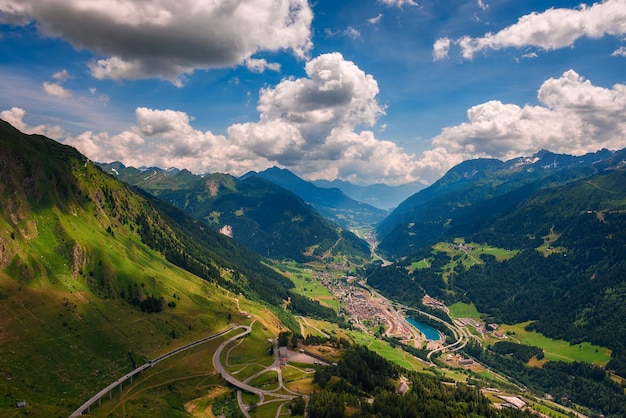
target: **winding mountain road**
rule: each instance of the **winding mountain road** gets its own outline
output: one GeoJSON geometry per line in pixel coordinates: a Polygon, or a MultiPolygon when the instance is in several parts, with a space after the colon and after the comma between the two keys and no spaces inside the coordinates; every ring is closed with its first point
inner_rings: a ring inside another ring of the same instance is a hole
{"type": "Polygon", "coordinates": [[[123,384],[127,381],[132,381],[133,377],[139,374],[149,368],[171,356],[229,333],[232,330],[237,328],[233,326],[229,326],[229,327],[217,333],[175,349],[152,360],[138,367],[112,383],[96,394],[77,409],[70,415],[70,418],[81,416],[86,412],[89,413],[92,406],[97,403],[99,406],[102,398],[108,395],[111,398],[113,390],[117,388],[122,392],[123,384]]]}
{"type": "Polygon", "coordinates": [[[241,325],[237,328],[243,329],[243,332],[221,343],[213,355],[213,365],[216,371],[228,382],[234,386],[244,391],[258,395],[260,397],[268,396],[290,400],[294,399],[296,396],[284,394],[257,388],[239,380],[226,371],[220,359],[221,353],[226,346],[238,339],[250,334],[252,330],[251,326],[245,326],[241,325]]]}

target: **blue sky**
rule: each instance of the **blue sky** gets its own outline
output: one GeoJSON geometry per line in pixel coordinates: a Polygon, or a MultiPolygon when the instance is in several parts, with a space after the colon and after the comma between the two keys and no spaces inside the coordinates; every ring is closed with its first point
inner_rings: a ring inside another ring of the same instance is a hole
{"type": "Polygon", "coordinates": [[[544,149],[577,155],[602,148],[619,149],[626,146],[626,0],[606,0],[602,2],[485,0],[451,1],[375,0],[336,1],[276,0],[0,0],[0,117],[26,132],[43,134],[76,147],[94,161],[186,168],[194,172],[228,172],[237,175],[278,165],[309,179],[339,178],[359,184],[432,182],[464,159],[483,157],[507,159],[544,149]]]}

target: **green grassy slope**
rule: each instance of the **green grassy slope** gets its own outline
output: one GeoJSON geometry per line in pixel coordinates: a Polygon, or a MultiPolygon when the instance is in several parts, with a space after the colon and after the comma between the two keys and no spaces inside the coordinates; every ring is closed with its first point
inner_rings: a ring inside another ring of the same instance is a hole
{"type": "MultiPolygon", "coordinates": [[[[100,170],[75,150],[39,136],[26,136],[0,121],[0,336],[0,416],[15,414],[17,402],[26,401],[29,413],[36,416],[65,416],[100,389],[144,361],[224,328],[234,318],[239,317],[234,295],[242,293],[259,302],[270,303],[287,295],[291,282],[260,264],[258,256],[243,247],[173,210],[162,212],[151,202],[100,170]],[[160,310],[145,301],[155,300],[160,310]]],[[[249,301],[261,311],[263,306],[249,301]]]]}

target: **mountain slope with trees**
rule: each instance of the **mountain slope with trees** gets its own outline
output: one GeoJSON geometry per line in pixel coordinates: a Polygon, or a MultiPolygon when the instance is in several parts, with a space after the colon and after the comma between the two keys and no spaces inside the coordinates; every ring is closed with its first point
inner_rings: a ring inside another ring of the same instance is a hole
{"type": "MultiPolygon", "coordinates": [[[[469,268],[451,259],[449,255],[426,246],[411,253],[394,267],[371,271],[369,282],[392,296],[413,304],[426,292],[451,304],[457,301],[473,302],[488,322],[513,323],[532,322],[529,328],[556,339],[565,339],[575,345],[586,340],[614,350],[608,368],[626,376],[626,336],[625,332],[626,310],[623,303],[626,293],[626,170],[622,151],[594,166],[597,174],[560,184],[550,176],[526,198],[513,204],[485,226],[479,222],[464,230],[459,228],[453,236],[473,245],[488,245],[512,251],[508,257],[498,260],[494,255],[482,254],[479,261],[469,268]],[[428,258],[428,268],[407,269],[411,264],[428,258]],[[553,187],[549,187],[545,181],[552,181],[553,187]]],[[[569,173],[561,173],[566,178],[570,179],[569,173]]]]}
{"type": "Polygon", "coordinates": [[[260,172],[251,172],[246,174],[241,178],[260,177],[293,192],[303,200],[315,207],[317,211],[345,228],[353,229],[358,227],[375,225],[387,215],[387,211],[375,207],[355,200],[349,197],[338,188],[323,188],[302,179],[287,169],[281,169],[276,166],[260,172]]]}
{"type": "Polygon", "coordinates": [[[350,232],[344,230],[323,217],[293,193],[264,179],[254,176],[241,180],[227,174],[214,173],[201,176],[194,175],[186,170],[176,171],[153,168],[140,170],[117,164],[101,164],[104,170],[131,184],[143,189],[160,199],[169,203],[253,249],[263,256],[276,259],[287,258],[302,262],[318,257],[329,251],[355,257],[365,258],[369,256],[369,249],[366,243],[350,232]]]}
{"type": "Polygon", "coordinates": [[[482,159],[466,161],[453,168],[434,184],[410,197],[395,209],[377,228],[380,242],[379,249],[392,257],[407,256],[411,250],[472,233],[485,228],[539,191],[589,177],[622,160],[625,151],[614,152],[603,150],[578,157],[542,151],[532,156],[503,162],[495,159],[482,159]]]}
{"type": "Polygon", "coordinates": [[[290,299],[288,308],[295,313],[335,318],[333,311],[290,291],[292,282],[263,264],[255,252],[222,235],[170,205],[135,190],[104,172],[74,149],[38,135],[24,135],[5,122],[0,121],[0,255],[0,297],[2,312],[0,327],[1,411],[13,411],[17,402],[26,401],[32,414],[43,416],[67,416],[76,406],[147,358],[154,358],[166,351],[225,328],[239,309],[232,295],[239,295],[276,323],[282,322],[296,332],[300,329],[289,311],[281,307],[290,299]]]}

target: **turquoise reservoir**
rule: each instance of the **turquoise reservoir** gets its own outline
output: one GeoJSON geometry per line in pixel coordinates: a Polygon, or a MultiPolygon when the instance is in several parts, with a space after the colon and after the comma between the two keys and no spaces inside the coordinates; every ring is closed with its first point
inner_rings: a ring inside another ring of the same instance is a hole
{"type": "Polygon", "coordinates": [[[411,317],[406,317],[407,321],[425,335],[425,339],[436,341],[440,339],[440,335],[437,329],[431,326],[418,321],[411,317]]]}

